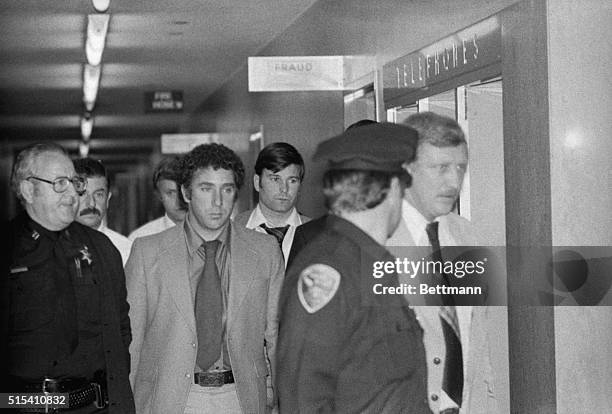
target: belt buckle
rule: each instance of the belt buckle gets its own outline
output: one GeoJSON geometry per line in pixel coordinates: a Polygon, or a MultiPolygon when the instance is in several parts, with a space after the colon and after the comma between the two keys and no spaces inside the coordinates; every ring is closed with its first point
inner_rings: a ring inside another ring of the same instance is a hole
{"type": "Polygon", "coordinates": [[[105,407],[106,406],[106,402],[103,395],[101,385],[97,383],[93,382],[92,381],[91,386],[93,386],[95,393],[95,399],[94,404],[96,408],[101,409],[105,407]]]}
{"type": "Polygon", "coordinates": [[[199,373],[198,382],[199,385],[205,387],[220,387],[224,385],[224,372],[216,372],[214,371],[212,372],[199,373]]]}
{"type": "MultiPolygon", "coordinates": [[[[55,381],[56,380],[45,377],[42,383],[42,393],[46,396],[47,396],[51,393],[47,390],[47,385],[50,383],[55,382],[55,381]]],[[[53,407],[49,407],[49,398],[45,398],[45,413],[53,413],[56,411],[53,407]]]]}
{"type": "Polygon", "coordinates": [[[54,379],[49,378],[45,377],[42,383],[42,391],[44,395],[50,394],[50,391],[47,390],[48,383],[49,384],[56,382],[56,380],[54,379]]]}

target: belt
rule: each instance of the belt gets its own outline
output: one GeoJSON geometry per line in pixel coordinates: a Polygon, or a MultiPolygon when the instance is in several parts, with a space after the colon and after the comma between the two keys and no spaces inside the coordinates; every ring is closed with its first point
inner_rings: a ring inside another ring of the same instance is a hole
{"type": "Polygon", "coordinates": [[[441,411],[440,410],[440,414],[459,414],[460,411],[459,408],[448,408],[441,411]]]}
{"type": "Polygon", "coordinates": [[[23,410],[22,412],[37,412],[50,413],[68,411],[79,408],[85,407],[93,403],[99,409],[106,407],[108,403],[107,398],[106,387],[97,382],[88,381],[84,378],[76,378],[54,379],[46,378],[39,382],[27,382],[19,381],[19,388],[25,392],[34,392],[47,394],[56,393],[63,393],[68,394],[68,407],[64,408],[55,407],[43,408],[35,408],[23,410]]]}
{"type": "Polygon", "coordinates": [[[230,369],[226,371],[211,371],[196,373],[194,375],[194,383],[199,385],[203,387],[220,387],[225,384],[235,383],[233,373],[230,369]]]}

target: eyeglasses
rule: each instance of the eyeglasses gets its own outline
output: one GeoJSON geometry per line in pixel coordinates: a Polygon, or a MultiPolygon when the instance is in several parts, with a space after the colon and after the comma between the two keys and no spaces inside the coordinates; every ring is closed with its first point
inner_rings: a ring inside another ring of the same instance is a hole
{"type": "Polygon", "coordinates": [[[53,185],[53,190],[57,193],[62,193],[68,190],[70,183],[74,186],[75,190],[79,195],[83,194],[86,188],[87,180],[83,177],[77,175],[71,178],[67,177],[59,177],[51,181],[39,177],[33,176],[28,177],[27,179],[33,179],[53,185]]]}

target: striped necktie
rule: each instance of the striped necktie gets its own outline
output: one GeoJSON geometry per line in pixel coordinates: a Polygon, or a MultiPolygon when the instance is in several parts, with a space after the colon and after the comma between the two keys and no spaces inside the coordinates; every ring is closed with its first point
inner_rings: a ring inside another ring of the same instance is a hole
{"type": "Polygon", "coordinates": [[[264,223],[260,224],[261,229],[262,228],[269,234],[275,237],[281,247],[285,236],[289,228],[289,225],[288,225],[281,227],[269,227],[264,223]]]}

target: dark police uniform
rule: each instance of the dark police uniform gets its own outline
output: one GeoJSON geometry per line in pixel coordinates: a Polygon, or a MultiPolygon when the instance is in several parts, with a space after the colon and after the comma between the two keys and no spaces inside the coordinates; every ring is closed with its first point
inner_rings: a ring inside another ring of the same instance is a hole
{"type": "MultiPolygon", "coordinates": [[[[414,314],[401,295],[374,295],[372,288],[374,282],[386,286],[398,286],[397,274],[391,273],[380,279],[373,279],[372,264],[377,261],[394,261],[387,250],[354,224],[335,215],[328,215],[318,235],[296,255],[287,272],[279,303],[279,326],[277,387],[280,413],[429,413],[426,390],[426,362],[421,329],[414,314]],[[328,289],[321,295],[307,283],[310,274],[316,274],[327,282],[328,289]]],[[[375,170],[398,174],[401,162],[412,159],[416,145],[416,133],[408,127],[384,124],[377,124],[354,129],[320,144],[315,156],[330,160],[330,169],[375,170]]]]}
{"type": "Polygon", "coordinates": [[[324,229],[327,215],[324,215],[320,217],[312,220],[297,227],[295,233],[289,256],[287,260],[287,268],[289,268],[297,255],[310,241],[324,229]]]}
{"type": "Polygon", "coordinates": [[[134,413],[134,406],[129,380],[129,356],[128,349],[131,338],[124,276],[121,258],[117,250],[103,234],[76,222],[59,232],[49,231],[23,213],[8,224],[9,260],[2,282],[2,392],[42,392],[43,382],[51,392],[71,392],[71,403],[80,400],[85,406],[76,412],[94,412],[101,408],[91,402],[91,397],[97,397],[96,403],[101,407],[108,400],[108,413],[134,413]]]}
{"type": "MultiPolygon", "coordinates": [[[[341,218],[331,215],[327,218],[326,229],[298,254],[287,276],[281,297],[278,354],[278,387],[281,413],[316,412],[355,413],[360,412],[387,413],[429,413],[426,397],[426,374],[425,353],[422,341],[422,331],[412,311],[400,295],[371,296],[372,273],[366,273],[363,264],[381,260],[392,261],[393,257],[370,237],[353,224],[341,218]],[[299,296],[300,275],[314,263],[326,265],[340,274],[338,291],[324,307],[312,313],[307,310],[299,296]]],[[[389,275],[379,281],[387,286],[397,285],[397,276],[389,275]]]]}

